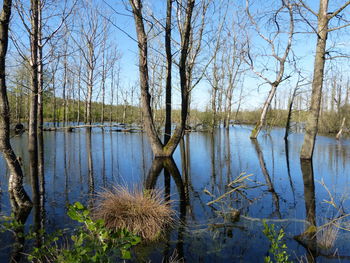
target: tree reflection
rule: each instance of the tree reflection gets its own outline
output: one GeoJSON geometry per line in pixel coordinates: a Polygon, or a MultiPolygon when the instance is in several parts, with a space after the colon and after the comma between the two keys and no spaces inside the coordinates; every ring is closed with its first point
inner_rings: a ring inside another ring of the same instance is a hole
{"type": "Polygon", "coordinates": [[[24,225],[29,215],[32,208],[33,207],[27,206],[18,206],[14,196],[12,192],[9,192],[10,196],[10,200],[12,211],[13,216],[14,214],[14,219],[17,223],[15,224],[13,229],[11,229],[13,234],[14,234],[14,241],[12,250],[10,256],[10,261],[11,263],[20,262],[23,255],[24,245],[25,240],[24,231],[24,225]]]}
{"type": "Polygon", "coordinates": [[[39,180],[38,183],[38,187],[32,187],[32,189],[39,189],[38,194],[38,198],[34,198],[34,194],[33,192],[34,214],[34,229],[37,233],[37,247],[41,246],[43,239],[42,233],[45,226],[45,186],[44,163],[44,142],[43,133],[39,131],[38,136],[38,176],[39,180]]]}
{"type": "Polygon", "coordinates": [[[264,158],[263,153],[257,140],[252,140],[250,141],[254,144],[255,148],[259,161],[261,169],[266,181],[268,187],[268,191],[271,192],[273,200],[274,200],[275,207],[275,211],[274,214],[275,214],[280,218],[281,218],[280,209],[279,197],[277,193],[275,191],[274,186],[271,179],[268,171],[266,167],[266,164],[264,158]]]}
{"type": "Polygon", "coordinates": [[[301,169],[303,177],[304,189],[304,194],[306,213],[306,220],[309,224],[309,226],[305,232],[295,237],[295,239],[305,247],[307,252],[307,258],[308,262],[315,262],[315,260],[317,253],[316,225],[316,212],[315,191],[314,176],[313,171],[312,160],[301,160],[301,169]]]}
{"type": "Polygon", "coordinates": [[[88,159],[88,177],[89,197],[89,207],[92,207],[93,205],[95,186],[94,177],[93,168],[92,147],[91,128],[87,128],[86,131],[86,148],[88,159]]]}
{"type": "MultiPolygon", "coordinates": [[[[167,176],[171,176],[175,183],[179,195],[180,201],[179,217],[181,222],[179,226],[178,231],[177,245],[176,247],[179,258],[184,258],[184,234],[186,218],[186,212],[187,200],[183,180],[177,166],[172,158],[157,158],[153,160],[153,161],[147,177],[145,183],[145,189],[154,189],[158,180],[162,170],[164,169],[165,180],[165,184],[166,200],[169,200],[170,196],[170,178],[167,178],[167,176]]],[[[167,240],[167,244],[165,248],[164,254],[165,258],[169,258],[172,255],[169,255],[170,239],[170,233],[169,230],[166,236],[167,240]]]]}
{"type": "Polygon", "coordinates": [[[289,142],[287,138],[285,138],[285,153],[286,159],[287,171],[288,177],[290,184],[293,196],[294,201],[294,205],[296,205],[295,192],[295,188],[292,180],[291,173],[290,165],[289,150],[289,142]]]}

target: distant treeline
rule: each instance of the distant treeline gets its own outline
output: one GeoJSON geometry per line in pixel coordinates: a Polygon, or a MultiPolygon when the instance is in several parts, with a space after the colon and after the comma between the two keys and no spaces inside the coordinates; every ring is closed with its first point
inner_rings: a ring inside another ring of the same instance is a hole
{"type": "MultiPolygon", "coordinates": [[[[44,118],[45,122],[59,123],[70,122],[78,122],[82,123],[86,122],[86,102],[72,99],[67,99],[65,104],[63,99],[59,97],[55,97],[50,93],[46,91],[44,99],[44,118]],[[64,112],[66,112],[66,118],[64,118],[64,112]],[[66,106],[66,111],[63,110],[66,106]]],[[[102,103],[98,102],[92,102],[92,122],[114,122],[130,124],[138,124],[142,123],[142,112],[139,106],[119,104],[121,105],[104,105],[104,117],[102,121],[102,103]]],[[[350,127],[350,106],[346,104],[337,110],[330,110],[322,111],[319,126],[319,132],[325,134],[335,134],[338,132],[344,117],[346,118],[345,127],[350,127]]],[[[17,94],[11,91],[9,94],[9,100],[11,112],[11,123],[22,123],[28,121],[29,111],[29,97],[24,94],[17,94]]],[[[200,126],[203,129],[208,130],[212,128],[213,111],[209,110],[202,111],[193,109],[189,112],[188,127],[192,128],[200,126]]],[[[267,116],[266,124],[267,128],[276,127],[285,127],[287,122],[288,110],[284,109],[270,109],[267,116]]],[[[245,110],[234,113],[230,121],[231,124],[243,124],[254,125],[261,114],[261,110],[255,110],[251,111],[245,110]]],[[[293,110],[291,120],[292,123],[299,123],[298,127],[302,127],[306,120],[306,110],[293,110]]],[[[164,124],[164,109],[153,110],[155,120],[160,129],[164,124]]],[[[226,116],[225,112],[216,113],[219,124],[223,124],[226,116]]],[[[173,123],[180,122],[180,110],[173,111],[173,123]]]]}

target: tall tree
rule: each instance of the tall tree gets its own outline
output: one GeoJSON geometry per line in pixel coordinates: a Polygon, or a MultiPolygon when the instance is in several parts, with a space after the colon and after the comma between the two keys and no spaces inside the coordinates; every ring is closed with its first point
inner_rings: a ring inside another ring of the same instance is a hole
{"type": "Polygon", "coordinates": [[[133,11],[137,35],[139,54],[139,69],[140,77],[141,99],[143,113],[144,127],[150,141],[153,152],[156,157],[168,157],[172,155],[180,140],[183,135],[185,128],[188,113],[189,99],[189,93],[187,69],[187,61],[189,49],[192,25],[191,22],[195,0],[188,0],[185,8],[186,14],[184,24],[180,27],[184,30],[180,30],[181,48],[180,53],[179,68],[181,95],[181,119],[180,124],[176,129],[174,133],[166,144],[163,144],[158,136],[155,126],[151,108],[151,97],[149,91],[148,53],[148,38],[145,31],[144,20],[142,10],[142,0],[129,0],[131,6],[133,11]]]}
{"type": "Polygon", "coordinates": [[[167,144],[170,139],[171,135],[171,113],[172,89],[171,85],[172,79],[171,72],[172,74],[172,63],[171,40],[171,28],[172,8],[173,0],[167,0],[166,24],[165,31],[165,45],[166,53],[167,67],[166,72],[166,85],[165,106],[166,114],[165,121],[165,125],[164,144],[167,144]]]}
{"type": "MultiPolygon", "coordinates": [[[[30,63],[31,76],[30,91],[30,105],[29,114],[28,149],[30,156],[30,169],[31,179],[37,181],[38,179],[38,130],[37,132],[38,124],[38,71],[38,29],[39,7],[39,0],[31,0],[30,4],[31,23],[30,46],[31,54],[29,63],[30,63]]],[[[32,186],[38,187],[38,184],[34,183],[33,182],[32,186]]]]}
{"type": "Polygon", "coordinates": [[[104,25],[105,19],[100,14],[98,10],[99,6],[95,6],[92,1],[81,1],[81,8],[78,15],[87,19],[81,19],[79,26],[79,35],[72,34],[72,38],[79,51],[79,55],[83,58],[83,66],[87,67],[83,72],[81,80],[86,83],[85,104],[85,123],[92,124],[92,106],[93,92],[97,77],[99,76],[98,72],[99,60],[102,54],[103,49],[104,29],[104,25]]]}
{"type": "Polygon", "coordinates": [[[10,173],[8,188],[13,202],[16,207],[23,208],[33,206],[23,187],[23,173],[19,161],[10,144],[10,111],[7,93],[6,78],[6,55],[8,47],[8,34],[12,2],[11,0],[4,0],[0,18],[0,149],[8,166],[10,173]]]}
{"type": "Polygon", "coordinates": [[[317,17],[317,30],[315,27],[314,31],[317,35],[316,50],[314,64],[314,69],[312,85],[311,103],[307,118],[305,129],[305,134],[300,156],[301,159],[312,159],[315,143],[316,136],[318,131],[318,125],[322,95],[322,91],[324,76],[324,72],[326,56],[326,46],[328,33],[345,27],[350,25],[347,23],[341,26],[338,25],[332,28],[329,28],[329,22],[340,14],[344,9],[350,5],[350,1],[348,1],[335,11],[330,13],[328,9],[329,0],[320,0],[319,10],[318,14],[310,8],[301,0],[299,0],[302,6],[312,13],[313,15],[317,17]]]}

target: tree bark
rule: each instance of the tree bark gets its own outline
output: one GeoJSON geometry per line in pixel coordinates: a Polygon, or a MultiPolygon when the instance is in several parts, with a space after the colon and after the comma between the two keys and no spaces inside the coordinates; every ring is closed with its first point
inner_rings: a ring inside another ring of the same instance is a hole
{"type": "Polygon", "coordinates": [[[31,0],[31,22],[32,30],[30,38],[30,42],[31,56],[30,60],[31,72],[31,83],[30,98],[29,121],[29,151],[31,151],[33,146],[32,142],[36,142],[37,132],[37,127],[38,105],[38,0],[31,0]]]}
{"type": "Polygon", "coordinates": [[[143,112],[144,128],[149,138],[152,150],[156,157],[171,157],[184,133],[187,118],[189,99],[189,93],[188,78],[186,68],[187,70],[187,60],[189,47],[191,28],[191,21],[195,0],[189,0],[186,9],[186,19],[184,25],[184,29],[181,33],[181,50],[179,66],[181,93],[181,121],[179,126],[178,126],[166,145],[163,145],[158,136],[152,115],[151,102],[151,98],[149,90],[148,54],[147,42],[148,40],[145,32],[142,13],[142,0],[129,0],[133,11],[137,35],[139,51],[139,70],[140,76],[141,98],[142,110],[143,112]]]}
{"type": "Polygon", "coordinates": [[[8,45],[8,36],[9,24],[11,13],[12,0],[4,0],[2,11],[0,17],[0,149],[6,161],[10,174],[8,187],[10,194],[15,206],[20,208],[23,207],[31,207],[32,204],[23,187],[23,173],[19,161],[12,148],[10,142],[10,113],[6,83],[6,56],[8,45]]]}
{"type": "MultiPolygon", "coordinates": [[[[63,95],[62,93],[63,101],[63,126],[66,126],[67,124],[67,118],[66,120],[67,112],[67,86],[68,78],[67,67],[68,67],[67,63],[67,59],[68,53],[67,55],[68,42],[66,38],[65,41],[65,52],[63,62],[64,71],[63,90],[62,89],[63,95]]],[[[67,39],[67,36],[66,37],[67,39]]]]}
{"type": "Polygon", "coordinates": [[[343,132],[343,131],[345,124],[346,118],[344,117],[342,121],[342,123],[339,131],[336,136],[336,139],[339,140],[343,132]]]}
{"type": "Polygon", "coordinates": [[[113,119],[112,117],[113,115],[114,97],[114,66],[113,64],[111,71],[111,81],[110,91],[111,93],[110,104],[109,121],[111,125],[113,119]]]}
{"type": "Polygon", "coordinates": [[[267,113],[270,106],[273,98],[274,98],[277,88],[278,84],[273,84],[272,86],[271,84],[271,89],[262,109],[260,118],[252,132],[250,136],[251,139],[256,139],[262,128],[265,125],[267,113]]]}
{"type": "Polygon", "coordinates": [[[42,132],[43,126],[43,121],[44,123],[43,116],[43,93],[44,89],[43,68],[43,54],[42,33],[42,12],[43,4],[41,0],[38,0],[38,52],[38,102],[38,127],[42,132]]]}
{"type": "Polygon", "coordinates": [[[81,95],[81,77],[82,65],[81,67],[82,61],[80,60],[78,71],[78,98],[77,109],[78,107],[77,112],[77,122],[79,126],[81,120],[79,119],[81,119],[80,114],[80,109],[81,97],[80,93],[81,95]]]}
{"type": "Polygon", "coordinates": [[[311,102],[310,109],[308,112],[307,122],[306,123],[304,141],[302,146],[300,158],[309,160],[312,159],[315,143],[316,136],[318,129],[318,125],[322,92],[324,73],[325,62],[326,44],[328,32],[328,25],[329,19],[327,15],[328,5],[328,0],[320,0],[320,7],[318,17],[318,24],[317,39],[316,52],[314,64],[314,70],[312,88],[311,102]]]}
{"type": "Polygon", "coordinates": [[[183,135],[186,125],[188,115],[190,91],[190,83],[189,79],[191,76],[187,74],[189,68],[187,64],[192,26],[191,22],[193,10],[195,4],[195,0],[188,0],[187,4],[186,13],[186,18],[184,26],[184,30],[181,36],[181,53],[179,67],[180,80],[181,90],[181,123],[179,127],[175,131],[173,135],[167,144],[164,149],[166,156],[171,156],[175,150],[183,135]]]}
{"type": "Polygon", "coordinates": [[[292,96],[289,103],[287,119],[285,130],[284,140],[287,140],[288,138],[290,127],[290,122],[292,114],[292,111],[294,100],[296,96],[297,87],[297,85],[294,89],[292,96]]]}
{"type": "Polygon", "coordinates": [[[147,58],[148,51],[147,44],[148,40],[145,31],[143,22],[142,9],[142,4],[141,0],[130,0],[133,11],[138,40],[139,52],[139,69],[140,77],[141,97],[141,101],[143,113],[144,121],[144,127],[147,134],[149,138],[152,150],[155,156],[161,156],[163,152],[163,145],[158,137],[152,116],[151,103],[151,97],[149,91],[148,59],[147,58]]]}
{"type": "Polygon", "coordinates": [[[172,6],[173,0],[167,0],[167,13],[166,18],[165,39],[166,59],[167,59],[166,92],[166,102],[165,100],[166,106],[165,129],[164,140],[164,144],[167,144],[170,139],[171,135],[171,112],[172,104],[171,106],[172,100],[172,89],[171,82],[172,78],[171,74],[172,68],[172,64],[171,41],[171,24],[172,10],[172,6]]]}
{"type": "MultiPolygon", "coordinates": [[[[37,135],[38,113],[38,16],[39,0],[31,0],[31,33],[30,40],[31,56],[30,60],[31,72],[31,80],[30,103],[29,124],[28,149],[30,157],[30,175],[32,181],[38,181],[38,139],[37,135]]],[[[35,182],[31,185],[37,185],[35,182]]]]}
{"type": "Polygon", "coordinates": [[[92,120],[92,92],[93,88],[94,68],[94,46],[93,48],[91,41],[88,45],[89,53],[88,73],[87,93],[87,99],[86,118],[86,123],[90,124],[91,126],[92,120]]]}
{"type": "Polygon", "coordinates": [[[101,80],[102,97],[101,114],[101,121],[102,125],[104,123],[105,113],[105,90],[106,74],[107,76],[106,69],[106,60],[105,55],[106,41],[106,32],[104,32],[105,36],[103,40],[102,49],[102,61],[101,80]]]}

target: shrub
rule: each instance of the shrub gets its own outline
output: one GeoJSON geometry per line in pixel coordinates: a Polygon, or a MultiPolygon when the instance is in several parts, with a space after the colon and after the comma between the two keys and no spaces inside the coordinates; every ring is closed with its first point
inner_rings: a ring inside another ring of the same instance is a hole
{"type": "Polygon", "coordinates": [[[173,222],[174,210],[170,207],[169,202],[164,201],[162,194],[162,191],[156,190],[143,191],[138,189],[131,191],[125,187],[119,186],[114,188],[111,190],[106,190],[98,194],[99,200],[98,204],[94,211],[94,218],[103,219],[108,229],[125,229],[142,237],[143,240],[148,241],[152,241],[158,238],[164,227],[173,222]]]}
{"type": "MultiPolygon", "coordinates": [[[[278,233],[275,229],[275,228],[274,224],[269,225],[265,222],[263,222],[264,227],[263,232],[265,235],[269,240],[271,245],[270,246],[269,253],[274,256],[273,257],[276,263],[290,263],[289,256],[287,252],[287,247],[285,243],[284,244],[283,239],[285,235],[283,228],[280,229],[278,233]]],[[[270,256],[266,256],[264,260],[264,262],[268,263],[272,263],[273,261],[270,256]]]]}

